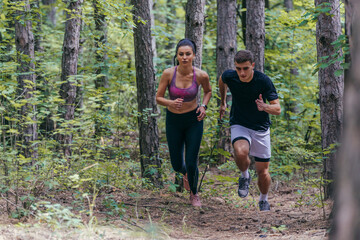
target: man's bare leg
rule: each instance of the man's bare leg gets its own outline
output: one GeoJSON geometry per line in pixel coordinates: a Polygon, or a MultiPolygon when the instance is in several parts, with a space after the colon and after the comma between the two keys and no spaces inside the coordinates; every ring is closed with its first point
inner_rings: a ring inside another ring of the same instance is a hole
{"type": "Polygon", "coordinates": [[[269,172],[269,162],[256,162],[255,165],[258,177],[258,184],[260,192],[259,206],[261,211],[266,211],[270,210],[270,206],[265,206],[264,208],[264,204],[268,204],[267,199],[268,201],[268,194],[270,187],[271,182],[271,178],[269,172]]]}
{"type": "Polygon", "coordinates": [[[238,195],[243,198],[247,196],[248,194],[251,177],[248,171],[248,169],[250,165],[250,159],[248,155],[249,153],[249,145],[248,141],[244,139],[240,139],[235,142],[234,145],[235,161],[237,166],[241,172],[241,177],[239,178],[239,182],[238,195]]]}

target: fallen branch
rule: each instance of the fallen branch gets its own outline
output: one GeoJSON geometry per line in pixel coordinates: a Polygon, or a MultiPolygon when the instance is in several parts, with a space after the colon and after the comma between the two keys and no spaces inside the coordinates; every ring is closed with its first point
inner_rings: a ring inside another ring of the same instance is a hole
{"type": "Polygon", "coordinates": [[[199,184],[198,191],[199,193],[201,189],[202,182],[207,171],[209,167],[209,165],[206,165],[205,169],[199,184]]]}

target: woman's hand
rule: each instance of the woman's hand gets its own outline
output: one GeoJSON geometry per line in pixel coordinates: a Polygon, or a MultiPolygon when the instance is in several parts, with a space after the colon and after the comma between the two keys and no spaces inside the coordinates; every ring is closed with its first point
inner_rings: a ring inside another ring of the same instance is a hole
{"type": "Polygon", "coordinates": [[[199,108],[198,106],[196,113],[198,114],[197,119],[199,121],[203,120],[204,119],[206,115],[206,111],[205,107],[201,106],[199,108]]]}
{"type": "Polygon", "coordinates": [[[174,100],[173,100],[171,104],[170,103],[170,107],[177,109],[175,110],[180,110],[183,104],[183,100],[182,98],[178,98],[174,100]]]}

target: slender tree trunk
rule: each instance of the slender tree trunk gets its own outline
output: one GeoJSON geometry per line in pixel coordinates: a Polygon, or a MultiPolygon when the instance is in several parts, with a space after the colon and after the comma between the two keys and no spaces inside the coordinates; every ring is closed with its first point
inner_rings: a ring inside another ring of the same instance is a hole
{"type": "MultiPolygon", "coordinates": [[[[345,33],[347,37],[347,43],[350,47],[350,49],[352,49],[354,44],[352,40],[352,22],[355,17],[353,9],[353,1],[351,0],[344,0],[345,4],[345,33]]],[[[345,57],[345,62],[349,64],[351,64],[351,54],[346,54],[345,57]]],[[[346,80],[348,78],[349,70],[345,69],[345,73],[344,76],[346,80]]]]}
{"type": "MultiPolygon", "coordinates": [[[[157,55],[156,40],[155,36],[151,36],[151,39],[152,47],[154,62],[153,60],[154,68],[155,70],[156,68],[156,62],[155,60],[157,59],[158,55],[157,55]]],[[[156,27],[155,26],[155,21],[154,10],[155,4],[153,0],[149,0],[150,11],[151,23],[152,28],[156,27]]]]}
{"type": "MultiPolygon", "coordinates": [[[[325,68],[320,68],[318,75],[319,83],[319,89],[320,111],[321,119],[322,141],[322,147],[323,151],[328,150],[331,145],[340,142],[340,138],[342,134],[343,120],[343,100],[344,82],[343,75],[339,76],[335,76],[335,72],[341,68],[340,66],[341,62],[336,62],[325,68]]],[[[341,34],[339,0],[333,0],[329,1],[321,0],[315,0],[315,5],[318,6],[322,3],[331,3],[331,15],[323,13],[319,15],[317,25],[316,34],[318,58],[318,62],[321,62],[323,57],[333,55],[337,51],[332,44],[341,34]]],[[[325,191],[325,199],[333,197],[334,190],[335,162],[337,154],[337,147],[334,147],[329,154],[324,154],[324,170],[323,175],[324,179],[330,181],[325,183],[324,189],[325,191]]]]}
{"type": "Polygon", "coordinates": [[[252,51],[254,55],[255,59],[255,69],[259,71],[264,72],[264,66],[265,58],[264,60],[265,37],[265,0],[247,0],[246,4],[247,8],[246,15],[246,49],[252,51]]]}
{"type": "Polygon", "coordinates": [[[336,163],[337,169],[339,170],[336,176],[336,209],[335,234],[331,235],[330,239],[335,240],[339,239],[354,240],[360,239],[360,193],[359,189],[360,183],[360,176],[359,172],[360,166],[360,106],[359,102],[360,96],[360,10],[360,2],[355,0],[345,0],[345,8],[347,19],[347,28],[349,28],[347,32],[350,39],[350,48],[352,65],[345,83],[344,118],[344,135],[339,156],[336,163]]]}
{"type": "MultiPolygon", "coordinates": [[[[166,17],[166,28],[168,32],[174,32],[176,27],[175,25],[177,23],[174,21],[172,16],[175,16],[176,14],[176,6],[171,0],[167,0],[166,6],[170,13],[166,17]]],[[[174,56],[175,54],[175,43],[176,41],[174,35],[170,35],[172,36],[169,36],[169,40],[167,44],[166,46],[165,44],[165,48],[168,52],[169,57],[170,56],[174,56]]],[[[173,62],[172,58],[167,58],[166,62],[166,65],[171,65],[174,63],[173,62]]]]}
{"type": "Polygon", "coordinates": [[[270,0],[265,0],[265,7],[266,9],[270,9],[270,0]]]}
{"type": "Polygon", "coordinates": [[[15,13],[15,41],[17,53],[17,61],[18,65],[17,70],[18,74],[17,78],[18,84],[18,96],[27,102],[21,107],[22,122],[21,120],[23,144],[23,153],[26,158],[32,158],[33,162],[37,157],[37,151],[36,146],[32,145],[33,141],[37,141],[36,106],[29,102],[33,95],[36,89],[35,74],[34,40],[34,36],[32,30],[32,25],[31,21],[27,19],[30,11],[30,5],[28,0],[24,0],[22,1],[17,1],[20,5],[15,13]]]}
{"type": "MultiPolygon", "coordinates": [[[[236,7],[236,0],[217,0],[217,46],[216,50],[217,68],[217,79],[219,79],[224,71],[228,69],[232,69],[234,66],[234,56],[237,50],[237,44],[236,40],[237,34],[236,7]]],[[[221,127],[219,137],[220,138],[219,147],[226,151],[231,152],[231,142],[229,137],[230,135],[230,131],[228,127],[221,127]]],[[[224,163],[227,160],[225,156],[221,155],[220,158],[220,162],[224,163]]],[[[231,102],[231,96],[228,96],[226,101],[231,102]]]]}
{"type": "MultiPolygon", "coordinates": [[[[37,52],[43,52],[43,49],[41,44],[42,40],[42,19],[41,19],[42,17],[40,13],[38,12],[36,12],[35,17],[36,21],[36,25],[34,33],[35,44],[34,48],[36,53],[37,52]]],[[[31,8],[38,9],[40,9],[40,2],[39,0],[36,0],[31,4],[31,8]]]]}
{"type": "MultiPolygon", "coordinates": [[[[95,25],[95,42],[96,52],[95,54],[96,58],[97,66],[95,70],[95,74],[100,75],[96,78],[95,82],[95,86],[100,92],[104,94],[109,89],[108,70],[108,66],[107,61],[108,63],[107,46],[107,26],[106,17],[103,11],[101,2],[98,0],[93,0],[94,13],[95,25]]],[[[107,101],[107,97],[103,95],[98,112],[99,119],[108,116],[108,113],[104,107],[107,101]]],[[[95,136],[101,136],[104,129],[103,130],[101,126],[103,121],[96,119],[95,126],[95,136]]]]}
{"type": "MultiPolygon", "coordinates": [[[[47,80],[43,76],[43,71],[41,67],[42,61],[40,57],[37,63],[36,77],[37,89],[42,95],[46,100],[50,93],[48,89],[48,84],[47,80]]],[[[35,55],[39,54],[43,54],[44,50],[42,46],[43,37],[42,36],[42,26],[43,22],[42,20],[42,16],[39,12],[35,12],[35,20],[37,21],[35,31],[34,30],[35,36],[35,55]]],[[[44,119],[38,119],[41,123],[39,126],[39,131],[45,136],[50,137],[53,133],[55,123],[54,123],[50,109],[45,109],[50,113],[46,115],[44,119]]],[[[31,7],[35,9],[40,9],[40,2],[41,1],[37,0],[32,3],[31,7]]]]}
{"type": "Polygon", "coordinates": [[[43,5],[49,6],[48,7],[47,11],[47,15],[48,23],[49,21],[54,28],[56,25],[56,10],[55,3],[56,5],[56,0],[42,0],[43,5]]]}
{"type": "Polygon", "coordinates": [[[81,15],[81,5],[83,2],[83,0],[79,0],[77,1],[68,1],[67,13],[66,18],[64,39],[63,46],[62,64],[61,65],[62,68],[61,79],[64,82],[61,86],[60,91],[60,95],[65,103],[60,106],[60,112],[62,117],[65,121],[63,127],[67,129],[67,133],[59,136],[59,141],[63,144],[63,148],[65,157],[70,157],[71,155],[72,134],[71,131],[72,125],[67,123],[69,120],[73,120],[76,106],[76,95],[77,91],[76,80],[74,75],[77,75],[78,58],[79,50],[79,42],[80,36],[81,20],[79,16],[81,15]]]}
{"type": "MultiPolygon", "coordinates": [[[[242,26],[241,25],[242,31],[242,35],[244,46],[246,46],[246,17],[247,11],[245,10],[245,11],[240,13],[242,26]]],[[[247,0],[242,0],[241,8],[243,9],[246,9],[246,4],[247,0]]]]}
{"type": "Polygon", "coordinates": [[[293,4],[293,0],[284,0],[284,5],[287,12],[292,11],[294,9],[293,4]]]}
{"type": "Polygon", "coordinates": [[[162,184],[161,174],[159,170],[161,167],[161,161],[159,157],[159,141],[157,121],[157,108],[155,97],[155,74],[153,64],[153,55],[151,41],[151,24],[149,0],[132,0],[131,2],[134,6],[134,21],[137,25],[134,29],[135,63],[136,69],[137,95],[139,117],[138,118],[139,134],[140,156],[142,176],[149,179],[156,186],[161,186],[162,184]],[[145,25],[139,21],[139,19],[146,21],[145,25]]]}
{"type": "Polygon", "coordinates": [[[194,61],[194,66],[201,68],[202,62],[202,53],[203,41],[203,37],[205,22],[205,0],[188,0],[186,6],[185,30],[185,37],[190,39],[194,41],[196,45],[197,49],[196,55],[194,61]]]}

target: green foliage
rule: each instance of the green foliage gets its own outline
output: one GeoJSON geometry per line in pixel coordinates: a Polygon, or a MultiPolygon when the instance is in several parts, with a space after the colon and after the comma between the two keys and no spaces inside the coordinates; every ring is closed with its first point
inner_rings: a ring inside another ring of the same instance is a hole
{"type": "Polygon", "coordinates": [[[317,22],[318,18],[321,14],[325,14],[331,16],[331,3],[325,2],[324,2],[313,8],[308,9],[308,11],[304,14],[302,22],[300,22],[299,26],[303,26],[309,23],[310,22],[315,23],[313,22],[317,22]]]}
{"type": "Polygon", "coordinates": [[[70,206],[69,208],[62,206],[59,204],[51,204],[50,202],[46,202],[42,201],[43,202],[39,202],[32,206],[32,210],[36,213],[37,220],[41,223],[45,223],[49,226],[55,229],[60,228],[79,227],[83,226],[81,216],[76,215],[72,212],[70,206]]]}
{"type": "Polygon", "coordinates": [[[315,68],[313,74],[314,74],[321,69],[319,68],[324,69],[337,62],[338,62],[342,63],[339,65],[342,67],[335,72],[335,76],[340,76],[344,74],[344,70],[345,70],[349,69],[350,65],[350,63],[346,63],[345,58],[346,55],[350,54],[349,49],[348,37],[344,34],[343,34],[339,36],[338,40],[332,43],[333,44],[335,53],[330,56],[325,56],[321,57],[321,58],[315,66],[315,68]]]}

